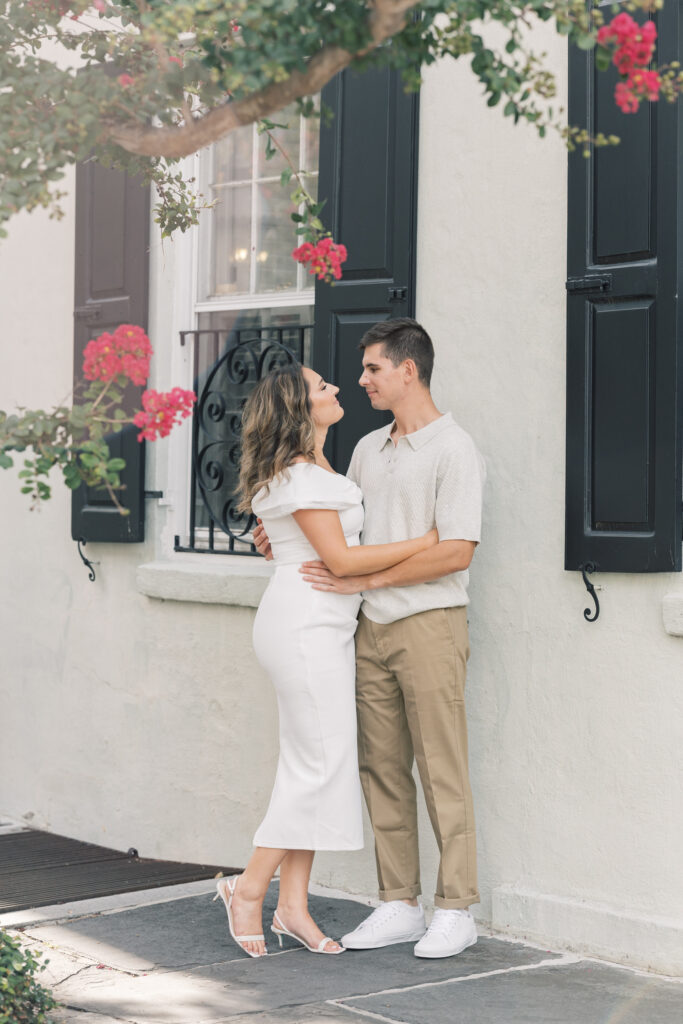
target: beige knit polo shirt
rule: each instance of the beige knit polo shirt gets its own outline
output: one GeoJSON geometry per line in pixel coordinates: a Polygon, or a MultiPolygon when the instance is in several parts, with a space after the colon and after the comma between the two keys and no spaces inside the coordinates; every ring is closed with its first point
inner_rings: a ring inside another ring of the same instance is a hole
{"type": "MultiPolygon", "coordinates": [[[[414,538],[436,526],[441,540],[480,541],[482,496],[485,474],[484,463],[471,438],[447,413],[418,431],[401,437],[395,446],[391,438],[392,423],[363,437],[354,450],[347,476],[360,487],[364,496],[365,520],[361,543],[380,544],[414,538]]],[[[422,611],[468,604],[468,571],[461,571],[424,584],[386,588],[363,593],[362,611],[374,622],[386,624],[422,611]]]]}

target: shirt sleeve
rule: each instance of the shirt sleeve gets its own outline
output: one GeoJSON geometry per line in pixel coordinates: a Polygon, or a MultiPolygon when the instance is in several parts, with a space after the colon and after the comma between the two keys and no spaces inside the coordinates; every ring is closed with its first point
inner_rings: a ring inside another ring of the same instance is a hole
{"type": "Polygon", "coordinates": [[[360,487],[359,473],[360,471],[360,459],[359,450],[361,442],[359,441],[356,445],[353,452],[349,466],[346,473],[347,478],[360,487]]]}
{"type": "Polygon", "coordinates": [[[482,501],[485,478],[485,467],[483,459],[469,436],[463,435],[452,448],[444,453],[439,468],[435,509],[435,522],[439,535],[439,540],[464,540],[478,543],[481,538],[482,501]]]}

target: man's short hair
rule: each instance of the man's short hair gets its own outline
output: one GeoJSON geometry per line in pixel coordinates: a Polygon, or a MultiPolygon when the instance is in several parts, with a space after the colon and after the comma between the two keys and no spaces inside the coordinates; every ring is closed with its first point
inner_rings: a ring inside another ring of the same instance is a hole
{"type": "Polygon", "coordinates": [[[379,322],[366,332],[358,347],[363,350],[372,345],[380,343],[383,347],[383,355],[391,360],[393,365],[397,366],[407,359],[412,359],[417,368],[419,380],[425,387],[429,388],[434,362],[434,350],[432,342],[427,332],[416,320],[406,317],[400,317],[379,322]]]}

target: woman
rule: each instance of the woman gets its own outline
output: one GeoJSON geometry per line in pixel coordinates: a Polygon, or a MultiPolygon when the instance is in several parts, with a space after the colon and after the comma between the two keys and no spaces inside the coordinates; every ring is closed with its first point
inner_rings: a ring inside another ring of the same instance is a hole
{"type": "Polygon", "coordinates": [[[264,522],[274,554],[274,573],[259,607],[254,626],[254,651],[275,685],[279,710],[280,754],[275,783],[268,810],[254,837],[254,851],[242,875],[219,879],[216,892],[225,902],[232,938],[253,958],[267,953],[261,924],[262,902],[275,871],[280,868],[279,899],[271,930],[280,938],[286,933],[315,953],[338,954],[344,947],[323,935],[308,911],[308,886],[315,850],[359,850],[363,845],[360,789],[356,744],[354,635],[361,595],[341,595],[314,590],[306,585],[297,569],[303,561],[319,557],[339,576],[380,571],[438,542],[435,529],[418,539],[384,545],[360,546],[359,537],[363,522],[362,494],[356,485],[332,469],[322,452],[328,428],[344,416],[334,387],[309,368],[294,366],[273,372],[258,384],[244,407],[239,509],[252,510],[264,522]]]}

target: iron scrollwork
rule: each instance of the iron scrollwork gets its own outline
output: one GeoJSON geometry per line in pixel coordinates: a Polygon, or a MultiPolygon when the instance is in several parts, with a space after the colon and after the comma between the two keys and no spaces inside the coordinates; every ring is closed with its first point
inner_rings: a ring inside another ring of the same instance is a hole
{"type": "Polygon", "coordinates": [[[93,562],[87,558],[81,548],[81,546],[85,546],[87,542],[85,538],[79,537],[77,540],[77,551],[83,563],[88,569],[88,578],[91,582],[95,582],[96,576],[94,566],[101,564],[98,562],[93,562]]]}
{"type": "Polygon", "coordinates": [[[287,345],[282,339],[283,329],[250,330],[244,340],[239,331],[228,336],[226,351],[215,363],[198,389],[199,396],[196,408],[193,432],[193,491],[198,493],[210,519],[209,525],[211,536],[215,526],[230,538],[230,550],[235,550],[234,541],[246,542],[255,523],[254,517],[237,511],[236,491],[240,464],[242,411],[247,398],[256,383],[274,369],[302,361],[304,331],[309,328],[287,328],[287,345]]]}
{"type": "Polygon", "coordinates": [[[600,605],[594,585],[589,579],[587,574],[591,574],[595,572],[597,568],[595,563],[589,561],[579,566],[582,573],[583,581],[589,594],[593,598],[595,605],[593,613],[590,608],[585,608],[583,614],[586,621],[593,622],[597,620],[600,612],[600,605]]]}

